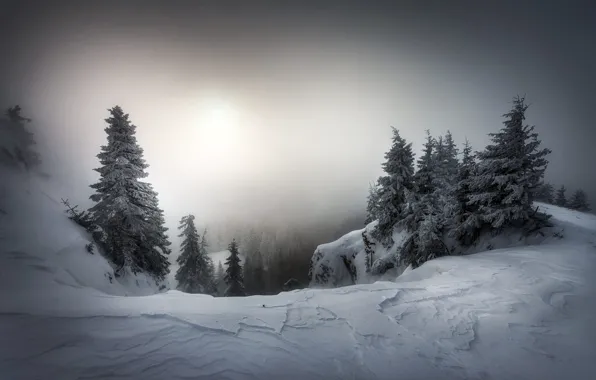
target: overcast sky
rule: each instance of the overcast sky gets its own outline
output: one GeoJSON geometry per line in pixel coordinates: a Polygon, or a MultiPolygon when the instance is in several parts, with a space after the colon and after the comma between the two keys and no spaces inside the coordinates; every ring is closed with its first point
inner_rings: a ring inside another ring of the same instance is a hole
{"type": "Polygon", "coordinates": [[[103,130],[109,107],[119,104],[138,127],[138,140],[145,151],[151,181],[157,190],[171,228],[183,214],[191,212],[204,221],[226,216],[277,215],[287,220],[345,216],[363,209],[368,183],[376,179],[391,137],[391,124],[420,150],[425,128],[439,135],[450,129],[460,143],[467,137],[478,150],[488,142],[487,133],[498,129],[514,95],[526,94],[529,101],[528,122],[536,125],[545,146],[552,149],[547,177],[557,185],[564,184],[572,189],[583,187],[596,199],[595,159],[596,120],[596,13],[588,1],[407,1],[387,1],[269,1],[69,1],[0,1],[1,101],[2,108],[18,103],[35,122],[39,138],[54,151],[47,159],[56,174],[64,178],[66,196],[82,202],[89,196],[88,185],[95,180],[96,155],[106,138],[103,130]]]}

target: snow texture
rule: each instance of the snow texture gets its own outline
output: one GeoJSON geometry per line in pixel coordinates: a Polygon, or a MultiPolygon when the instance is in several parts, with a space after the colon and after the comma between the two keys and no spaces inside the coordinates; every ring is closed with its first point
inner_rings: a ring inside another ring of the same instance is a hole
{"type": "MultiPolygon", "coordinates": [[[[4,379],[262,379],[596,379],[596,276],[596,216],[545,205],[564,238],[546,238],[542,245],[497,250],[467,256],[445,257],[427,262],[415,270],[407,270],[393,282],[386,281],[333,289],[305,289],[268,296],[225,298],[185,294],[175,290],[146,296],[131,296],[155,289],[105,279],[113,270],[99,254],[91,255],[83,249],[89,238],[65,216],[59,202],[43,192],[31,177],[27,192],[5,195],[1,200],[0,287],[0,377],[4,379]]],[[[318,248],[324,250],[340,247],[350,252],[362,249],[359,230],[340,241],[318,248]]]]}

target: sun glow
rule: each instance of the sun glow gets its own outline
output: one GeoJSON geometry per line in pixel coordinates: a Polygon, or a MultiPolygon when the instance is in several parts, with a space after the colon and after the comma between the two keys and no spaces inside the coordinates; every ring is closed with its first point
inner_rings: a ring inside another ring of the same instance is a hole
{"type": "Polygon", "coordinates": [[[240,137],[239,118],[238,111],[228,103],[220,100],[205,101],[199,112],[199,133],[202,148],[208,159],[223,159],[228,160],[232,157],[225,157],[232,155],[234,150],[238,147],[240,137]]]}

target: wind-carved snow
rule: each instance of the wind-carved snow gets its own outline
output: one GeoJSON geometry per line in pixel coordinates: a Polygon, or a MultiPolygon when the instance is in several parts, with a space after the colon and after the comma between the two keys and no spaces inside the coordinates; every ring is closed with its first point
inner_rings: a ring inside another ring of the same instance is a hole
{"type": "Polygon", "coordinates": [[[0,221],[2,240],[0,244],[0,377],[8,379],[244,379],[586,379],[596,378],[596,291],[596,216],[543,205],[556,216],[554,232],[562,231],[564,238],[546,237],[543,245],[502,249],[468,256],[446,257],[427,262],[419,268],[407,270],[395,280],[333,289],[307,289],[268,296],[221,298],[170,291],[146,296],[130,296],[137,289],[151,290],[151,286],[134,286],[139,277],[108,280],[113,270],[99,254],[91,255],[83,249],[88,238],[62,214],[60,207],[43,196],[30,195],[1,206],[7,211],[0,221]],[[14,227],[28,221],[30,230],[14,227]]]}
{"type": "Polygon", "coordinates": [[[433,260],[391,282],[380,282],[337,289],[309,289],[272,296],[257,296],[242,298],[215,298],[172,291],[147,297],[115,297],[80,289],[55,294],[70,299],[58,302],[32,297],[26,302],[4,297],[0,310],[0,333],[5,339],[0,353],[8,378],[34,378],[42,373],[60,378],[117,376],[148,379],[193,377],[246,379],[263,377],[333,379],[399,378],[415,379],[432,378],[538,378],[542,379],[585,378],[596,369],[592,359],[596,353],[595,342],[586,338],[594,332],[593,322],[595,307],[593,282],[588,280],[595,270],[596,252],[585,244],[548,246],[496,251],[464,257],[452,257],[433,260]]]}

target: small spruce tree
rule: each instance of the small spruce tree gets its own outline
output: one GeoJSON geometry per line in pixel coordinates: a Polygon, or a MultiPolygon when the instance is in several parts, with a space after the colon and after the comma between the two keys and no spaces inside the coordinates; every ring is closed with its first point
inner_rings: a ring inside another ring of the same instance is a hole
{"type": "Polygon", "coordinates": [[[207,244],[205,236],[206,232],[201,239],[194,223],[195,217],[192,215],[186,215],[180,221],[180,225],[178,228],[182,233],[178,236],[183,238],[181,245],[181,252],[177,260],[179,268],[174,278],[178,281],[177,289],[184,292],[191,293],[214,294],[213,265],[206,252],[207,244]]]}
{"type": "Polygon", "coordinates": [[[234,239],[228,247],[230,254],[226,261],[227,268],[226,270],[225,281],[227,285],[227,288],[225,292],[225,296],[245,296],[242,267],[240,264],[240,259],[238,249],[238,245],[234,239]]]}
{"type": "Polygon", "coordinates": [[[567,205],[567,200],[565,195],[566,191],[566,190],[565,186],[561,186],[557,191],[556,199],[555,204],[558,206],[562,207],[566,207],[567,205]]]}
{"type": "Polygon", "coordinates": [[[550,204],[554,204],[554,188],[552,184],[548,183],[545,183],[540,186],[536,195],[536,200],[542,202],[550,204]]]}
{"type": "Polygon", "coordinates": [[[580,189],[573,193],[573,194],[569,202],[569,208],[579,211],[586,212],[590,211],[590,208],[586,193],[582,190],[580,189]]]}

